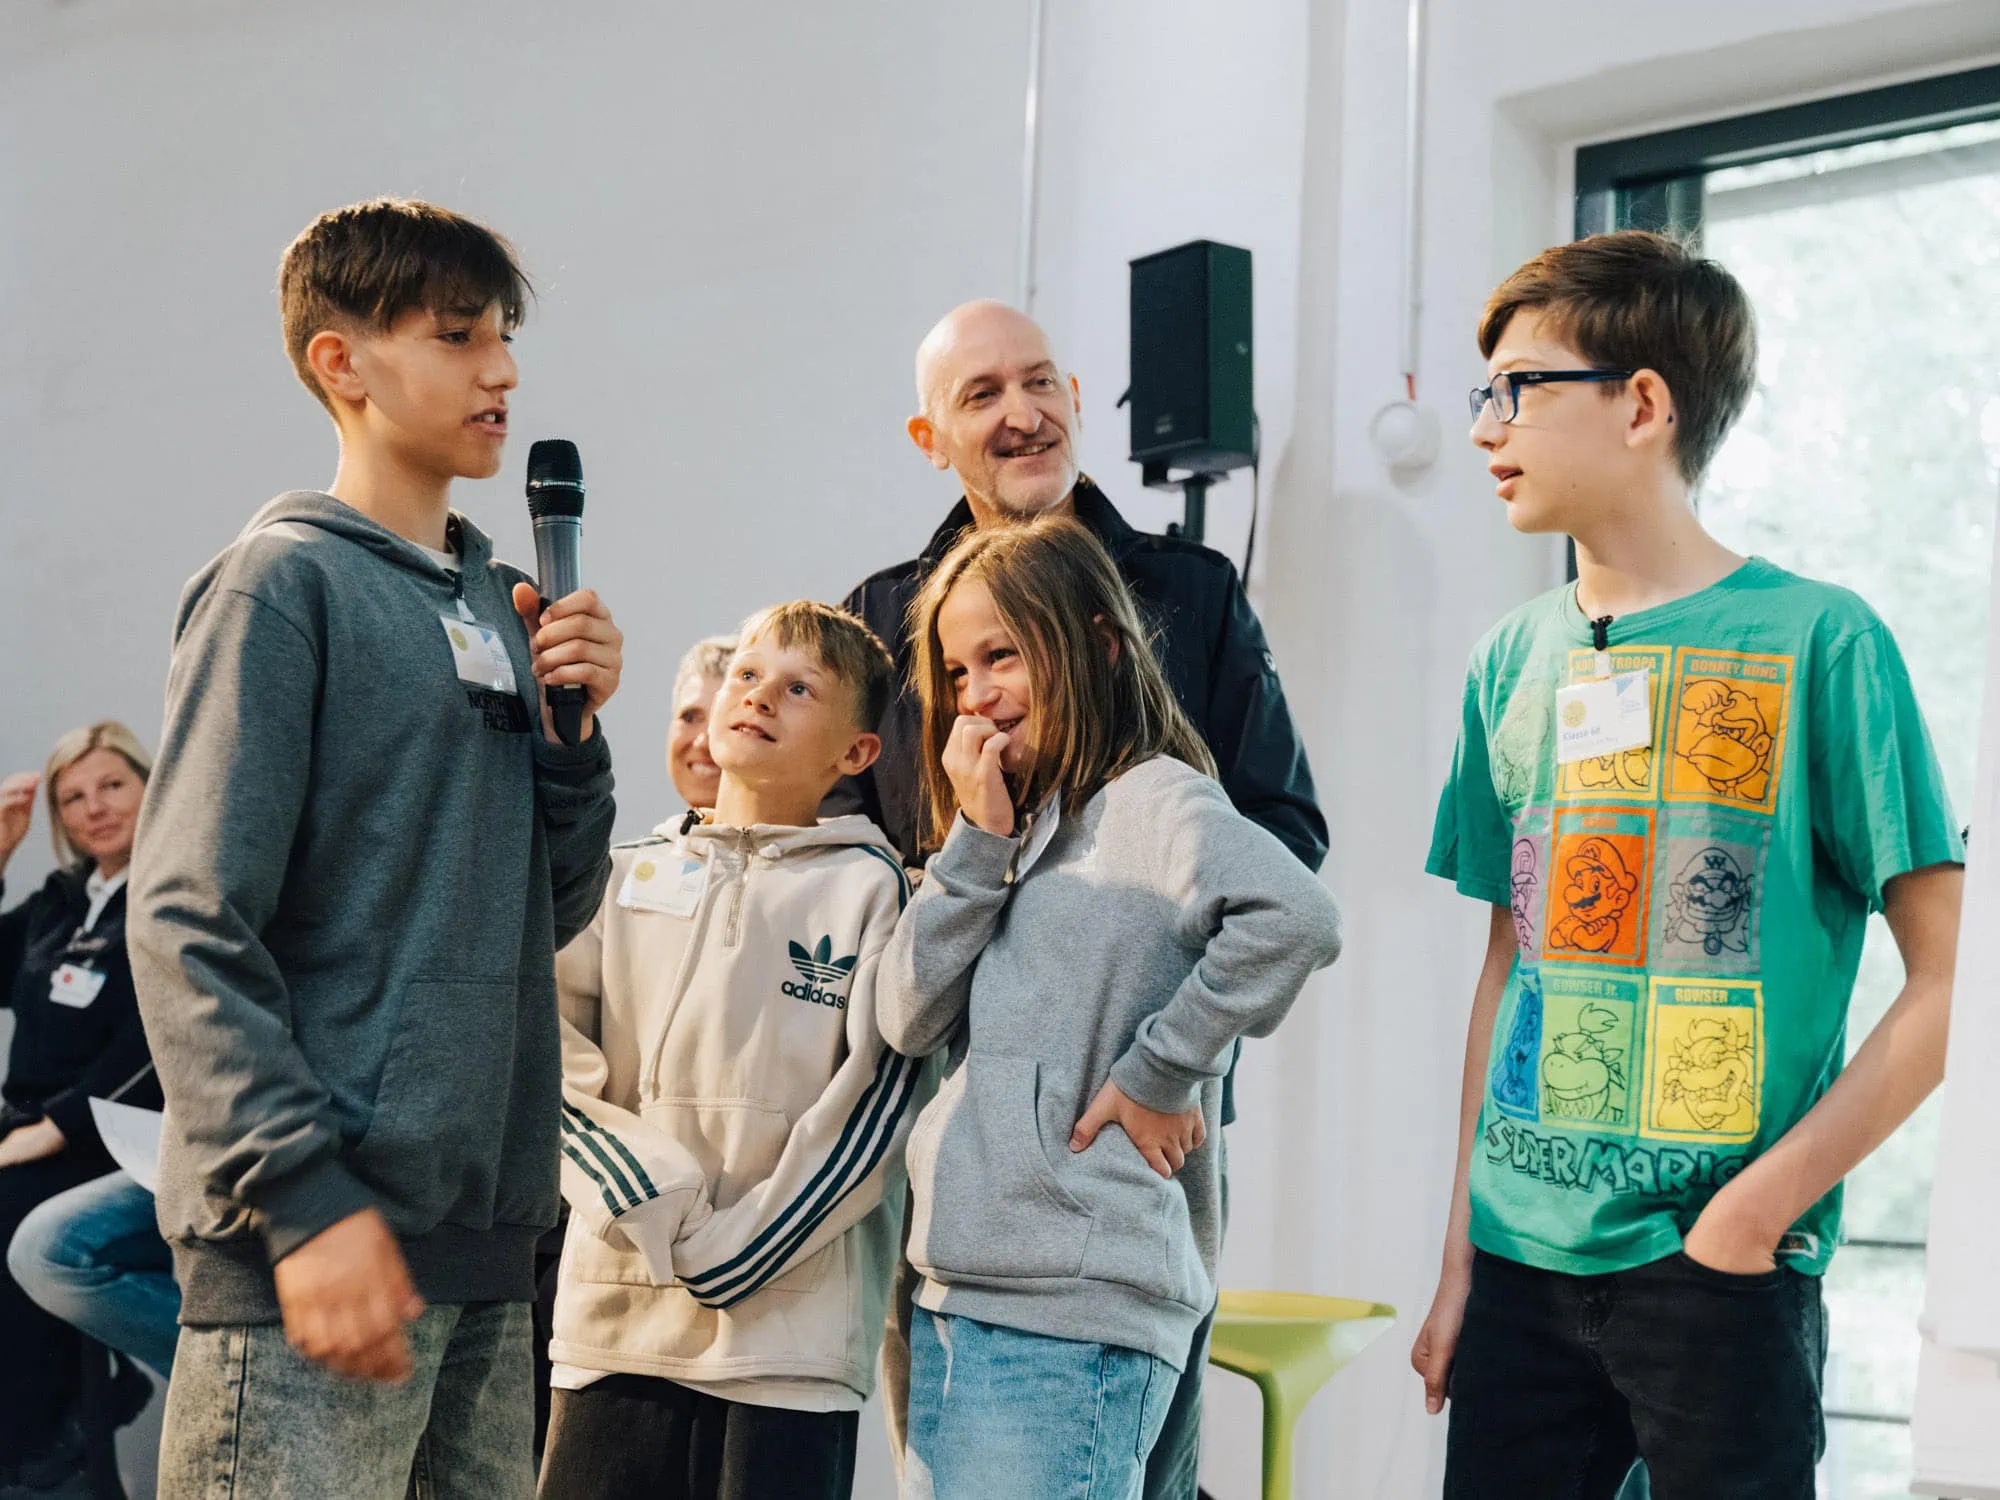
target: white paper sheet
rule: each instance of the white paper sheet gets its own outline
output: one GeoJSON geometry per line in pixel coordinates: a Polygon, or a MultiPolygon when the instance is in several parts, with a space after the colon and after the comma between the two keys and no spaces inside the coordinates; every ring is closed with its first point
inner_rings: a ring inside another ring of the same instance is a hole
{"type": "Polygon", "coordinates": [[[89,1102],[93,1118],[107,1151],[117,1165],[149,1192],[156,1191],[158,1159],[164,1117],[161,1112],[139,1108],[92,1097],[89,1102]]]}

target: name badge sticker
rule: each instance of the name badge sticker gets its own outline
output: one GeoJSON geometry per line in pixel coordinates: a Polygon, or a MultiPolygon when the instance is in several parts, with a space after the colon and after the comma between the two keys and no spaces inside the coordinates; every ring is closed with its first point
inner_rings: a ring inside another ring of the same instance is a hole
{"type": "Polygon", "coordinates": [[[52,1002],[76,1009],[88,1008],[98,996],[106,983],[107,975],[103,972],[89,969],[70,963],[63,963],[52,974],[50,996],[52,1002]]]}
{"type": "Polygon", "coordinates": [[[706,862],[689,856],[679,856],[660,861],[643,858],[632,867],[618,892],[617,905],[627,909],[656,911],[670,916],[689,918],[695,914],[706,888],[708,869],[706,862]]]}
{"type": "Polygon", "coordinates": [[[1566,765],[1627,750],[1651,747],[1653,736],[1649,667],[1584,681],[1559,689],[1556,696],[1558,763],[1566,765]]]}
{"type": "Polygon", "coordinates": [[[460,680],[485,689],[507,694],[516,693],[516,677],[505,642],[495,630],[472,621],[441,613],[439,619],[453,654],[455,669],[460,680]]]}

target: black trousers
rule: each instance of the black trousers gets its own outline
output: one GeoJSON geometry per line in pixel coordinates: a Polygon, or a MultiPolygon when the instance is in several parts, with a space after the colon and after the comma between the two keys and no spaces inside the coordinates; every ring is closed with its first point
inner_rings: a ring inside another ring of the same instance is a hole
{"type": "MultiPolygon", "coordinates": [[[[0,1463],[13,1463],[42,1451],[54,1440],[77,1395],[81,1375],[80,1335],[68,1324],[46,1312],[28,1298],[4,1266],[0,1264],[0,1346],[7,1354],[0,1362],[0,1463]]],[[[27,1214],[48,1198],[116,1169],[100,1149],[69,1148],[43,1160],[0,1168],[0,1256],[27,1214]]]]}
{"type": "Polygon", "coordinates": [[[859,1412],[816,1413],[731,1402],[658,1378],[617,1373],[578,1391],[555,1390],[539,1489],[540,1500],[851,1500],[854,1479],[859,1412]]]}
{"type": "Polygon", "coordinates": [[[1475,1258],[1471,1291],[1451,1375],[1445,1500],[1613,1500],[1637,1456],[1647,1463],[1654,1500],[1814,1500],[1814,1468],[1825,1446],[1821,1394],[1827,1326],[1819,1279],[1785,1268],[1747,1277],[1710,1270],[1680,1253],[1627,1271],[1588,1277],[1539,1270],[1481,1252],[1475,1258]]]}

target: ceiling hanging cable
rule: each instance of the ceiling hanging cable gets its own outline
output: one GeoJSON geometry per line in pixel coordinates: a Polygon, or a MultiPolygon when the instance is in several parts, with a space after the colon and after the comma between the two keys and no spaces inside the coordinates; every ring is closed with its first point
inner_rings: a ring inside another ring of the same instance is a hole
{"type": "Polygon", "coordinates": [[[1440,441],[1437,419],[1417,403],[1422,295],[1422,234],[1425,0],[1408,0],[1406,16],[1406,66],[1403,195],[1403,251],[1400,347],[1401,395],[1379,408],[1369,425],[1370,440],[1393,473],[1412,474],[1435,462],[1440,441]]]}
{"type": "Polygon", "coordinates": [[[1028,68],[1024,110],[1024,131],[1017,277],[1019,308],[1032,317],[1036,293],[1035,266],[1039,203],[1039,156],[1046,19],[1046,0],[1030,0],[1028,68]]]}

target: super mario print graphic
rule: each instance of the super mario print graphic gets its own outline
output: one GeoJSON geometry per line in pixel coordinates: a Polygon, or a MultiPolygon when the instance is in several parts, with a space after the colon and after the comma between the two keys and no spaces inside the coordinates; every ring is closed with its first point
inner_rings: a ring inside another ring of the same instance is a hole
{"type": "Polygon", "coordinates": [[[1667,818],[1660,878],[1663,883],[1654,964],[1678,973],[1756,974],[1761,959],[1760,938],[1765,897],[1763,868],[1770,830],[1753,826],[1748,819],[1710,821],[1699,813],[1690,820],[1678,815],[1667,818]]]}
{"type": "Polygon", "coordinates": [[[1634,966],[1645,964],[1650,903],[1654,816],[1650,809],[1562,810],[1556,814],[1550,863],[1545,879],[1547,892],[1542,948],[1543,960],[1583,960],[1634,966]]]}
{"type": "Polygon", "coordinates": [[[1640,990],[1639,981],[1617,977],[1559,973],[1550,976],[1542,1000],[1542,1034],[1537,1076],[1540,1116],[1544,1123],[1621,1130],[1630,1128],[1638,1057],[1636,1032],[1640,990]]]}
{"type": "Polygon", "coordinates": [[[1538,975],[1525,969],[1519,975],[1512,1012],[1502,1042],[1494,1056],[1489,1085],[1492,1100],[1502,1111],[1525,1119],[1537,1118],[1537,1072],[1541,1050],[1543,999],[1538,975]]]}
{"type": "Polygon", "coordinates": [[[1538,928],[1541,912],[1541,866],[1543,858],[1543,841],[1529,836],[1517,836],[1514,842],[1510,882],[1510,908],[1518,948],[1523,957],[1532,958],[1538,947],[1538,928]]]}
{"type": "Polygon", "coordinates": [[[1791,695],[1793,658],[1725,652],[1706,652],[1684,647],[1677,650],[1671,698],[1672,756],[1665,794],[1669,801],[1696,801],[1768,812],[1775,809],[1791,695]]]}
{"type": "Polygon", "coordinates": [[[1750,1141],[1758,1132],[1763,1078],[1762,987],[1757,981],[1665,979],[1652,979],[1647,1018],[1647,1089],[1642,1133],[1649,1136],[1721,1142],[1750,1141]]]}

